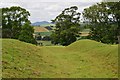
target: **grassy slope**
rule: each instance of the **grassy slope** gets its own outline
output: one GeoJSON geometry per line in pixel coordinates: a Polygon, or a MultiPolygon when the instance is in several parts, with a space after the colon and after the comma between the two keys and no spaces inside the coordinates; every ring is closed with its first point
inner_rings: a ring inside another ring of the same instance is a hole
{"type": "Polygon", "coordinates": [[[117,55],[118,51],[117,49],[117,45],[108,45],[104,44],[89,40],[85,40],[77,41],[74,43],[66,47],[60,46],[56,46],[48,47],[50,46],[45,47],[41,47],[26,43],[15,40],[7,39],[3,39],[3,63],[3,77],[11,77],[24,78],[33,77],[31,78],[39,77],[46,78],[51,77],[49,78],[58,77],[65,77],[69,78],[74,77],[84,78],[88,77],[91,78],[95,77],[99,78],[102,77],[106,78],[108,77],[110,78],[117,77],[117,55]]]}

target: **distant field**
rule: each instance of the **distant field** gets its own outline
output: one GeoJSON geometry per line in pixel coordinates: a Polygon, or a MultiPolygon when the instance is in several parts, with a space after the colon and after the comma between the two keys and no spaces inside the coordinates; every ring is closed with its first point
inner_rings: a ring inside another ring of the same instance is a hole
{"type": "Polygon", "coordinates": [[[44,27],[49,26],[55,26],[55,24],[42,24],[44,25],[40,25],[44,27]]]}
{"type": "Polygon", "coordinates": [[[80,36],[88,36],[90,31],[90,29],[84,29],[79,33],[81,33],[80,36]]]}
{"type": "Polygon", "coordinates": [[[34,27],[34,32],[49,32],[49,30],[45,29],[47,28],[41,27],[34,27]]]}
{"type": "Polygon", "coordinates": [[[68,46],[64,47],[66,46],[37,46],[27,43],[12,39],[2,39],[2,45],[3,43],[2,50],[2,60],[3,68],[2,66],[3,72],[2,74],[3,78],[117,78],[118,72],[117,74],[118,68],[118,45],[109,45],[100,43],[95,41],[89,40],[83,40],[77,41],[68,46]]]}
{"type": "Polygon", "coordinates": [[[36,42],[40,42],[44,45],[42,46],[51,46],[54,45],[50,42],[52,41],[45,41],[39,40],[36,42]]]}
{"type": "Polygon", "coordinates": [[[53,33],[47,29],[43,27],[34,27],[34,34],[36,34],[40,33],[41,36],[49,36],[53,33]]]}

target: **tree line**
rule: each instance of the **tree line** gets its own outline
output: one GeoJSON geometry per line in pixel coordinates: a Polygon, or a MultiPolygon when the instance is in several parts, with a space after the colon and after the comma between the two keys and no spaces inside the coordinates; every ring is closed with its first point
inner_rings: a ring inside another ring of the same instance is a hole
{"type": "MultiPolygon", "coordinates": [[[[98,41],[98,42],[114,44],[114,43],[118,43],[118,38],[120,35],[120,2],[103,2],[90,6],[89,8],[83,9],[85,10],[81,13],[78,11],[78,7],[77,6],[73,6],[69,8],[64,9],[56,18],[51,21],[54,23],[55,23],[55,27],[56,27],[51,36],[51,42],[54,44],[58,44],[66,46],[77,40],[78,35],[79,37],[78,33],[80,30],[80,16],[82,13],[84,20],[84,22],[87,23],[86,27],[90,28],[90,33],[88,37],[88,39],[92,39],[98,41]]],[[[34,30],[32,26],[30,24],[32,23],[28,19],[30,15],[30,13],[25,9],[20,7],[12,6],[14,7],[6,8],[2,8],[2,37],[5,38],[10,38],[17,39],[30,43],[36,44],[36,40],[33,37],[34,30]]]]}
{"type": "MultiPolygon", "coordinates": [[[[118,43],[118,39],[120,39],[120,1],[118,2],[104,2],[98,3],[89,7],[90,8],[85,8],[83,12],[82,13],[84,19],[84,23],[86,23],[86,25],[90,30],[89,36],[86,38],[90,39],[95,40],[99,42],[110,44],[116,44],[118,43]]],[[[80,25],[80,13],[76,11],[79,9],[75,6],[69,8],[68,8],[67,8],[59,15],[52,21],[55,22],[56,26],[56,29],[54,33],[53,31],[52,38],[52,42],[55,44],[68,45],[77,40],[76,39],[77,35],[80,29],[79,27],[80,25]]]]}

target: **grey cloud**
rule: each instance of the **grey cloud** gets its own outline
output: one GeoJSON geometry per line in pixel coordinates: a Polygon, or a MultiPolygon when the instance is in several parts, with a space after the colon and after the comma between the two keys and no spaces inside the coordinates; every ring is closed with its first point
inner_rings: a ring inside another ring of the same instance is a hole
{"type": "MultiPolygon", "coordinates": [[[[81,2],[59,2],[60,0],[55,1],[57,2],[49,2],[50,0],[47,2],[42,2],[42,0],[35,0],[31,1],[25,0],[2,0],[2,5],[0,5],[0,7],[4,7],[15,6],[20,6],[28,10],[31,14],[30,19],[32,22],[39,21],[44,21],[42,20],[50,21],[50,20],[55,18],[57,15],[61,13],[61,11],[68,7],[74,6],[78,6],[80,12],[82,12],[84,8],[89,7],[91,5],[97,3],[95,2],[90,2],[92,1],[88,2],[84,2],[87,0],[85,0],[82,2],[82,0],[81,1],[81,2]]],[[[99,2],[98,0],[96,1],[99,2]]],[[[66,0],[62,0],[64,1],[66,0]]]]}
{"type": "MultiPolygon", "coordinates": [[[[98,2],[103,0],[30,0],[32,1],[28,0],[1,0],[1,2],[98,2]]],[[[108,1],[109,1],[110,0],[108,0],[108,1]]]]}

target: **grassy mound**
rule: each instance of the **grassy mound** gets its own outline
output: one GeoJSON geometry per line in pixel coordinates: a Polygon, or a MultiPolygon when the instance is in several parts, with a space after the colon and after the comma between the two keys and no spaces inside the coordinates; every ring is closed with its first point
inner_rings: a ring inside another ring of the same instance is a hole
{"type": "Polygon", "coordinates": [[[3,55],[2,53],[3,74],[2,74],[4,78],[113,78],[117,77],[118,65],[118,46],[116,45],[108,45],[100,43],[90,40],[83,40],[77,41],[74,43],[66,47],[62,46],[45,46],[41,47],[26,43],[17,40],[9,39],[2,39],[3,49],[2,47],[3,55]]]}
{"type": "Polygon", "coordinates": [[[68,46],[69,47],[73,48],[74,46],[75,49],[82,48],[82,49],[91,48],[89,49],[101,46],[107,46],[105,44],[101,43],[91,40],[84,39],[86,40],[80,40],[73,43],[68,46]]]}

